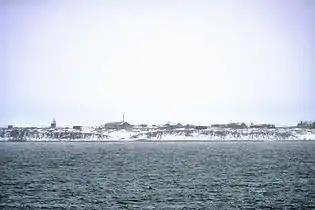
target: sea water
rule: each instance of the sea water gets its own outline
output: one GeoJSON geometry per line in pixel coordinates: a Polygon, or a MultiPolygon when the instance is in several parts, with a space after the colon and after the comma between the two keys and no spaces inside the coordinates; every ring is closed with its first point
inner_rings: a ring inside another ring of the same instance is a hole
{"type": "Polygon", "coordinates": [[[290,142],[166,142],[111,142],[1,142],[0,147],[0,209],[266,209],[270,208],[279,209],[315,209],[315,141],[294,141],[290,142]]]}

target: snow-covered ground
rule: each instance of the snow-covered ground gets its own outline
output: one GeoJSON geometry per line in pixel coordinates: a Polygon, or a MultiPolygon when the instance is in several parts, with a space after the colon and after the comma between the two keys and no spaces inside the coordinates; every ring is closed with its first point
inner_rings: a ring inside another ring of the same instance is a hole
{"type": "Polygon", "coordinates": [[[149,129],[143,130],[139,129],[129,130],[131,131],[123,130],[116,131],[112,130],[95,130],[90,128],[79,131],[72,129],[45,129],[41,128],[35,129],[0,129],[0,141],[24,140],[29,141],[138,141],[142,140],[151,141],[193,141],[200,140],[204,141],[231,140],[262,140],[266,141],[283,140],[315,140],[315,129],[309,129],[287,128],[263,129],[238,129],[216,128],[211,128],[203,130],[191,129],[177,129],[169,130],[149,129]]]}
{"type": "Polygon", "coordinates": [[[297,129],[210,129],[206,130],[181,130],[161,131],[163,130],[145,132],[139,133],[130,137],[135,139],[154,140],[217,140],[263,140],[267,141],[276,140],[315,140],[315,130],[297,129]]]}

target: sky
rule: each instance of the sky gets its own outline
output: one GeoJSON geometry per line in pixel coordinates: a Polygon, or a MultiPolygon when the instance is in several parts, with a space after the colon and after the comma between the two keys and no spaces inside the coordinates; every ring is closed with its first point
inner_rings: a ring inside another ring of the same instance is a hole
{"type": "Polygon", "coordinates": [[[0,126],[13,125],[49,125],[54,117],[59,125],[98,125],[113,121],[121,121],[124,112],[126,121],[133,123],[164,124],[169,121],[187,124],[204,124],[236,122],[255,123],[273,123],[279,125],[295,125],[301,120],[315,120],[315,0],[162,0],[158,1],[136,0],[131,1],[97,0],[88,1],[76,0],[43,0],[2,0],[0,6],[0,126]]]}

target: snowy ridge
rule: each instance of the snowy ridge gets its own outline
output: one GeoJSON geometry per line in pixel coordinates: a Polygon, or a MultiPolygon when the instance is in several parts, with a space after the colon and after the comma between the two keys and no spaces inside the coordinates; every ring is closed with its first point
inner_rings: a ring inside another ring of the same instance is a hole
{"type": "Polygon", "coordinates": [[[256,128],[240,129],[218,128],[210,128],[202,130],[194,129],[173,129],[169,130],[161,129],[149,129],[143,130],[139,129],[127,130],[106,130],[88,129],[81,131],[70,129],[64,129],[60,128],[56,129],[32,128],[29,129],[25,128],[15,129],[0,129],[0,141],[142,141],[189,141],[214,141],[237,140],[262,140],[266,141],[283,140],[315,140],[315,129],[289,128],[280,128],[268,129],[256,128]]]}
{"type": "Polygon", "coordinates": [[[210,129],[208,130],[174,130],[168,131],[162,130],[145,132],[136,134],[130,137],[132,139],[157,140],[268,140],[315,140],[315,130],[299,129],[210,129]]]}

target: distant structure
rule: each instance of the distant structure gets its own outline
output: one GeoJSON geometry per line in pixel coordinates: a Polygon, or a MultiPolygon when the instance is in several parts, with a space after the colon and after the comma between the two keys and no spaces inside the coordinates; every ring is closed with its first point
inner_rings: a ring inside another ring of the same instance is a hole
{"type": "Polygon", "coordinates": [[[200,126],[195,126],[195,129],[200,130],[208,129],[208,126],[204,126],[198,125],[200,126]]]}
{"type": "Polygon", "coordinates": [[[229,123],[228,126],[228,128],[237,129],[245,129],[249,127],[244,123],[229,123]]]}
{"type": "Polygon", "coordinates": [[[141,124],[139,125],[138,126],[138,127],[145,128],[149,127],[148,126],[147,124],[141,124]]]}
{"type": "Polygon", "coordinates": [[[223,128],[238,129],[244,129],[248,128],[246,124],[244,123],[231,123],[227,124],[214,124],[210,126],[213,128],[223,128]]]}
{"type": "Polygon", "coordinates": [[[315,122],[309,121],[301,121],[297,124],[297,128],[302,128],[315,129],[315,122]]]}
{"type": "Polygon", "coordinates": [[[124,112],[123,115],[123,121],[121,122],[124,122],[124,112]]]}
{"type": "Polygon", "coordinates": [[[273,124],[253,124],[253,122],[250,126],[250,128],[260,128],[271,129],[275,128],[275,125],[273,124]]]}
{"type": "Polygon", "coordinates": [[[56,128],[56,120],[54,118],[53,120],[50,127],[52,128],[56,128]]]}
{"type": "Polygon", "coordinates": [[[13,129],[13,125],[8,125],[7,129],[8,128],[9,129],[13,129]]]}
{"type": "Polygon", "coordinates": [[[74,124],[73,129],[81,131],[84,130],[82,128],[84,127],[76,125],[75,125],[74,124]]]}
{"type": "Polygon", "coordinates": [[[187,129],[194,129],[196,127],[192,124],[186,124],[185,127],[187,129]]]}
{"type": "Polygon", "coordinates": [[[124,129],[127,130],[132,129],[132,125],[127,122],[109,122],[111,123],[106,123],[104,126],[105,129],[109,129],[120,130],[124,129]]]}
{"type": "Polygon", "coordinates": [[[159,128],[164,129],[170,130],[174,129],[183,128],[186,127],[180,123],[176,123],[168,122],[167,123],[159,128]]]}

